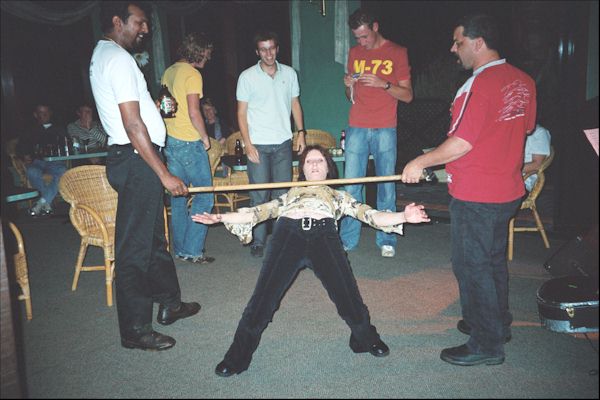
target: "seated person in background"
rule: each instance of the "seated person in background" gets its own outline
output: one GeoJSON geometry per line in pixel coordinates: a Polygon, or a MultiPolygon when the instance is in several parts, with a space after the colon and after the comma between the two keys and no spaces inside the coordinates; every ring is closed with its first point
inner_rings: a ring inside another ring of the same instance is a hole
{"type": "MultiPolygon", "coordinates": [[[[106,146],[107,140],[107,135],[99,121],[93,121],[93,107],[84,103],[77,108],[76,113],[79,119],[67,125],[67,132],[73,143],[74,148],[79,147],[79,152],[90,152],[88,153],[103,151],[106,146]]],[[[101,158],[89,158],[91,164],[101,164],[101,158]]]]}
{"type": "Polygon", "coordinates": [[[29,211],[31,216],[46,215],[53,213],[52,203],[58,192],[58,185],[60,178],[66,170],[66,165],[64,161],[46,161],[42,159],[46,150],[50,148],[64,148],[66,137],[66,132],[63,126],[56,125],[51,122],[52,110],[47,104],[38,104],[34,109],[33,115],[36,122],[33,128],[20,137],[16,148],[17,156],[23,160],[26,168],[27,177],[32,187],[40,192],[41,197],[29,211]],[[47,184],[43,178],[44,174],[52,175],[52,180],[47,184]]]}
{"type": "MultiPolygon", "coordinates": [[[[545,128],[538,124],[536,124],[536,128],[531,134],[527,136],[526,141],[524,155],[523,175],[538,169],[544,160],[550,153],[550,147],[551,137],[549,131],[545,128]]],[[[525,185],[527,192],[531,191],[537,179],[537,175],[533,174],[525,180],[525,185]]]]}
{"type": "MultiPolygon", "coordinates": [[[[306,266],[310,267],[321,281],[338,310],[338,314],[345,320],[351,331],[349,346],[356,353],[368,352],[377,357],[389,355],[389,349],[371,324],[369,312],[363,301],[337,231],[337,221],[344,216],[350,216],[386,232],[402,234],[403,223],[417,223],[429,221],[422,205],[408,204],[403,212],[381,212],[357,201],[346,192],[322,186],[294,187],[278,198],[266,203],[227,214],[196,214],[191,217],[194,221],[206,224],[222,223],[245,243],[252,241],[252,230],[255,225],[268,219],[276,218],[272,236],[267,248],[267,253],[253,294],[243,313],[232,343],[222,362],[217,365],[215,372],[218,376],[226,377],[243,372],[248,368],[254,352],[257,348],[263,331],[271,320],[283,296],[299,271],[306,266]]],[[[308,146],[300,156],[299,181],[315,181],[337,178],[337,169],[328,151],[320,146],[308,146]]]]}
{"type": "Polygon", "coordinates": [[[226,124],[222,123],[217,115],[217,111],[215,106],[210,98],[202,98],[201,103],[202,113],[204,117],[206,129],[209,136],[219,141],[223,146],[225,143],[225,141],[231,132],[230,128],[226,124]]]}

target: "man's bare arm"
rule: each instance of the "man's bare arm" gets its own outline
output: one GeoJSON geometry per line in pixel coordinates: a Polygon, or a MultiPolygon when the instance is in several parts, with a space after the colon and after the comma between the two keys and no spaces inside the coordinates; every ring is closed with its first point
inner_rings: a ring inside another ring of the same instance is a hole
{"type": "Polygon", "coordinates": [[[204,119],[200,111],[200,103],[199,94],[197,93],[195,94],[187,94],[186,98],[188,109],[188,115],[190,118],[191,122],[195,129],[200,135],[200,139],[203,143],[206,150],[210,149],[210,142],[209,137],[207,133],[205,124],[204,119]]]}
{"type": "Polygon", "coordinates": [[[248,124],[247,116],[248,102],[238,101],[237,112],[238,123],[241,135],[245,146],[245,150],[248,160],[254,163],[260,163],[259,153],[250,140],[248,124]]]}

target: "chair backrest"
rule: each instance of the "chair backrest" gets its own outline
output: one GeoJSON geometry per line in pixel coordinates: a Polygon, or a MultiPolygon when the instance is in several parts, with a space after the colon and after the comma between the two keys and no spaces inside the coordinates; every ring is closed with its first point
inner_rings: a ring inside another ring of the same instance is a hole
{"type": "Polygon", "coordinates": [[[89,214],[80,210],[73,206],[84,205],[95,211],[101,218],[105,226],[110,227],[115,227],[118,194],[109,183],[106,174],[106,167],[101,165],[86,165],[77,167],[67,170],[60,180],[59,185],[59,190],[65,201],[71,204],[70,213],[71,221],[78,232],[82,235],[87,235],[90,229],[96,228],[97,224],[89,214]]]}
{"type": "Polygon", "coordinates": [[[211,169],[211,176],[214,176],[218,165],[219,165],[221,156],[223,155],[223,149],[220,142],[214,138],[210,138],[211,147],[208,151],[208,155],[211,169]]]}
{"type": "Polygon", "coordinates": [[[11,162],[11,172],[13,176],[15,186],[20,187],[30,187],[30,184],[27,178],[26,169],[25,165],[21,159],[17,156],[16,149],[18,142],[18,138],[14,138],[6,142],[6,146],[5,150],[11,162]]]}
{"type": "Polygon", "coordinates": [[[14,260],[16,273],[16,278],[19,283],[24,280],[27,281],[28,279],[28,271],[26,259],[26,255],[23,237],[19,229],[11,222],[9,222],[9,226],[15,237],[17,245],[17,252],[14,256],[14,260]]]}
{"type": "MultiPolygon", "coordinates": [[[[336,147],[336,139],[328,132],[322,130],[312,129],[308,129],[305,134],[305,139],[306,145],[320,145],[327,149],[336,147]]],[[[296,150],[297,148],[297,132],[294,132],[293,137],[293,149],[296,150]]]]}
{"type": "Polygon", "coordinates": [[[240,131],[237,131],[232,133],[226,138],[225,147],[225,153],[229,155],[231,155],[235,154],[235,148],[236,140],[240,139],[241,145],[245,155],[245,147],[243,139],[240,131]]]}
{"type": "Polygon", "coordinates": [[[549,166],[552,162],[555,154],[553,146],[550,146],[550,153],[543,161],[538,169],[529,173],[524,176],[524,180],[530,176],[536,173],[537,178],[532,189],[527,198],[527,201],[535,201],[542,189],[545,183],[545,176],[544,172],[549,166]]]}

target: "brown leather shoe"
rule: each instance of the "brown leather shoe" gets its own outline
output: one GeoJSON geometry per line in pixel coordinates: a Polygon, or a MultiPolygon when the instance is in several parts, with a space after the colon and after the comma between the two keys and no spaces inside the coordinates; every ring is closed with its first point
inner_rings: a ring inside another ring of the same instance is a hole
{"type": "Polygon", "coordinates": [[[159,351],[168,349],[174,346],[176,342],[175,339],[169,336],[161,334],[155,331],[152,331],[137,338],[129,338],[121,337],[121,343],[123,347],[131,349],[138,349],[152,351],[159,351]]]}
{"type": "Polygon", "coordinates": [[[157,318],[157,323],[164,325],[169,325],[180,319],[192,316],[198,313],[201,307],[197,302],[193,302],[187,303],[181,302],[180,308],[176,309],[171,309],[166,307],[161,304],[158,311],[157,318]]]}

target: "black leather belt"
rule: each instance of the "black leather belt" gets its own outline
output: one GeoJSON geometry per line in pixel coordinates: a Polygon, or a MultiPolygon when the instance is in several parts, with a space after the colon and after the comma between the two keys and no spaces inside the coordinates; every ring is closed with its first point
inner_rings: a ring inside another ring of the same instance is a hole
{"type": "Polygon", "coordinates": [[[319,219],[315,219],[310,217],[304,217],[298,220],[302,229],[302,230],[307,231],[311,230],[313,228],[326,226],[328,218],[319,219]]]}
{"type": "MultiPolygon", "coordinates": [[[[121,144],[123,145],[118,144],[114,144],[109,147],[113,147],[117,149],[132,149],[135,151],[136,151],[132,144],[130,143],[126,144],[121,144]]],[[[161,147],[154,143],[152,143],[153,147],[160,152],[162,151],[163,147],[161,147]]]]}

